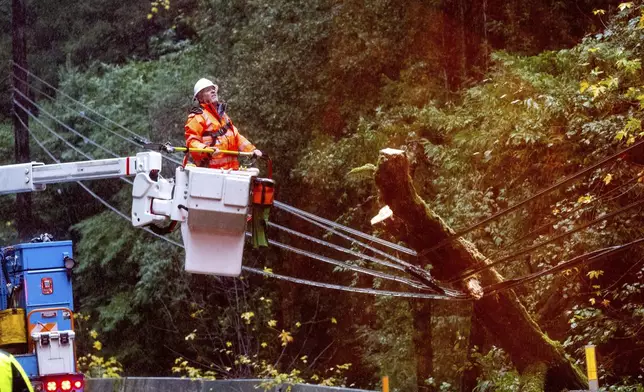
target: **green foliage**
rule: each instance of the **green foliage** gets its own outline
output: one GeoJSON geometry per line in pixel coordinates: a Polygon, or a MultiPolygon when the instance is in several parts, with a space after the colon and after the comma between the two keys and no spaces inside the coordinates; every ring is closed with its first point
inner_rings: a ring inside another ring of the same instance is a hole
{"type": "MultiPolygon", "coordinates": [[[[407,151],[416,188],[449,225],[460,229],[519,201],[559,179],[640,139],[643,104],[641,6],[623,7],[612,20],[600,12],[588,21],[589,10],[609,2],[463,2],[379,1],[315,2],[219,0],[124,4],[95,0],[78,7],[31,4],[30,61],[37,74],[59,82],[62,90],[132,130],[158,142],[183,143],[183,128],[195,80],[204,76],[217,80],[239,130],[275,159],[280,199],[362,229],[379,208],[372,176],[379,149],[390,146],[407,151]],[[587,24],[608,23],[607,28],[570,49],[560,50],[562,43],[572,44],[587,24]],[[554,50],[525,58],[515,53],[536,53],[546,49],[554,50]],[[537,25],[546,26],[548,34],[534,34],[537,25]]],[[[181,251],[131,228],[127,222],[107,211],[75,185],[57,186],[34,198],[40,217],[60,237],[74,235],[80,264],[74,279],[80,309],[89,316],[87,328],[100,332],[101,340],[85,335],[78,340],[89,371],[100,375],[121,361],[126,374],[226,377],[267,377],[267,383],[309,381],[343,386],[354,378],[364,387],[373,386],[380,374],[390,375],[397,390],[415,390],[419,384],[437,390],[457,390],[468,350],[469,317],[448,306],[432,318],[434,369],[428,380],[416,380],[412,313],[406,301],[368,299],[274,284],[265,278],[217,279],[183,273],[181,251]]],[[[607,353],[606,380],[627,391],[633,380],[617,383],[622,375],[637,375],[641,350],[642,296],[631,259],[638,260],[639,251],[612,258],[611,264],[566,271],[566,279],[546,278],[518,291],[530,312],[541,313],[550,297],[562,300],[540,319],[579,361],[583,344],[593,340],[607,353]]],[[[468,236],[481,250],[494,257],[550,238],[641,198],[641,183],[634,182],[640,170],[623,159],[468,236]],[[542,225],[544,229],[513,249],[505,249],[506,244],[542,225]]],[[[522,262],[501,268],[503,275],[513,277],[556,264],[574,255],[641,236],[641,218],[634,214],[629,219],[609,221],[542,248],[522,262]]],[[[119,155],[131,155],[135,148],[86,119],[94,120],[129,138],[127,133],[59,96],[46,89],[34,92],[43,108],[119,155]]],[[[243,262],[294,275],[357,284],[386,285],[314,265],[298,266],[299,259],[276,253],[249,253],[243,262]]],[[[472,362],[482,370],[478,390],[517,390],[518,376],[501,349],[487,347],[472,362]]],[[[126,212],[130,188],[115,180],[91,184],[93,190],[126,212]]],[[[41,115],[42,120],[84,151],[99,159],[110,156],[41,115]]],[[[62,160],[84,159],[32,122],[34,130],[62,160]]],[[[0,241],[15,242],[10,201],[0,205],[0,241]]],[[[0,125],[0,151],[7,162],[13,154],[11,128],[0,125]]],[[[3,27],[0,45],[8,46],[7,27],[3,27]]],[[[8,97],[0,102],[3,113],[9,110],[8,97]]],[[[35,159],[49,160],[34,146],[35,159]]]]}

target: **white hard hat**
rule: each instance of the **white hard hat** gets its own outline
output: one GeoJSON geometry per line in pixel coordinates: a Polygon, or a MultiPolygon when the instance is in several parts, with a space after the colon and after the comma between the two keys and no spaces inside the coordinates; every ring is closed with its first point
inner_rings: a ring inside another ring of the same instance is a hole
{"type": "Polygon", "coordinates": [[[215,85],[212,81],[204,78],[200,78],[196,83],[194,87],[194,92],[193,99],[196,98],[197,94],[202,90],[208,87],[214,86],[217,90],[219,86],[215,85]]]}

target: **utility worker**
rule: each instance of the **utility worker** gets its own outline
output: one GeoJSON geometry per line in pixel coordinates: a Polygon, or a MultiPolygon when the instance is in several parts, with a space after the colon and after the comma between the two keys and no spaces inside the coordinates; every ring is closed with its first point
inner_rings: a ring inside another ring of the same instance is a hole
{"type": "Polygon", "coordinates": [[[192,109],[185,124],[186,147],[191,148],[213,148],[215,153],[206,153],[192,152],[186,155],[183,164],[192,163],[201,167],[239,170],[238,156],[216,152],[220,150],[228,150],[242,152],[253,152],[255,156],[261,157],[262,153],[243,136],[238,131],[225,111],[226,104],[218,101],[218,86],[208,79],[202,78],[195,83],[193,99],[198,99],[199,107],[192,109]]]}
{"type": "Polygon", "coordinates": [[[32,386],[27,376],[21,366],[12,355],[4,351],[0,350],[0,392],[33,392],[32,386]]]}

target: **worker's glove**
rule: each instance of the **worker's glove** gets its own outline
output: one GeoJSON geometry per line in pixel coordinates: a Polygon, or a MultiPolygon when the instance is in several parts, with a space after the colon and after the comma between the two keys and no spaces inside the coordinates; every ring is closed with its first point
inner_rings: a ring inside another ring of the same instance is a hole
{"type": "Polygon", "coordinates": [[[169,153],[173,153],[174,151],[174,147],[168,142],[166,142],[166,143],[162,145],[162,149],[166,152],[169,153]]]}
{"type": "Polygon", "coordinates": [[[258,158],[263,156],[261,155],[263,155],[261,151],[256,149],[256,150],[253,151],[253,155],[258,158]]]}

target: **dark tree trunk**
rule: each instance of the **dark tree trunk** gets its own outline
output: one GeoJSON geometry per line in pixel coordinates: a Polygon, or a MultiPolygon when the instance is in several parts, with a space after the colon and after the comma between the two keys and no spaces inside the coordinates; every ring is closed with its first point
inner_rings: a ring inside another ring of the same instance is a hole
{"type": "Polygon", "coordinates": [[[477,385],[480,372],[480,368],[474,361],[472,354],[475,352],[481,352],[483,346],[485,341],[485,332],[483,327],[472,315],[468,348],[468,360],[470,364],[463,374],[461,386],[461,392],[472,392],[477,385]]]}
{"type": "Polygon", "coordinates": [[[412,301],[411,305],[414,329],[412,333],[412,342],[414,346],[416,363],[416,371],[417,383],[419,391],[425,391],[429,390],[424,381],[433,374],[433,361],[432,330],[431,326],[432,312],[432,302],[428,301],[412,301]]]}
{"type": "MultiPolygon", "coordinates": [[[[26,10],[24,0],[12,0],[12,41],[13,73],[13,86],[15,90],[12,95],[15,102],[13,106],[13,122],[15,141],[15,163],[22,163],[30,162],[29,135],[27,128],[29,121],[28,114],[19,106],[29,109],[30,105],[22,95],[29,97],[27,66],[25,27],[26,23],[26,10]]],[[[33,235],[32,217],[31,212],[32,201],[30,193],[19,193],[16,198],[16,219],[20,238],[25,239],[33,235]]]]}
{"type": "MultiPolygon", "coordinates": [[[[582,389],[587,387],[586,377],[571,361],[566,358],[562,347],[556,342],[549,339],[530,316],[514,292],[510,290],[475,300],[473,306],[475,317],[498,343],[509,355],[520,373],[528,372],[534,374],[531,370],[540,368],[541,363],[547,368],[544,379],[547,390],[582,389]]],[[[381,152],[375,177],[382,201],[392,209],[394,216],[403,220],[409,228],[409,232],[418,234],[409,238],[410,245],[420,253],[431,248],[454,234],[453,230],[417,195],[409,175],[409,163],[403,151],[387,149],[381,152]]],[[[437,280],[445,280],[458,275],[468,270],[482,266],[490,262],[469,242],[460,238],[430,253],[433,263],[432,273],[437,280]]],[[[503,278],[493,269],[489,269],[476,276],[459,283],[461,290],[476,292],[475,287],[479,285],[483,287],[501,282],[503,278]]]]}

